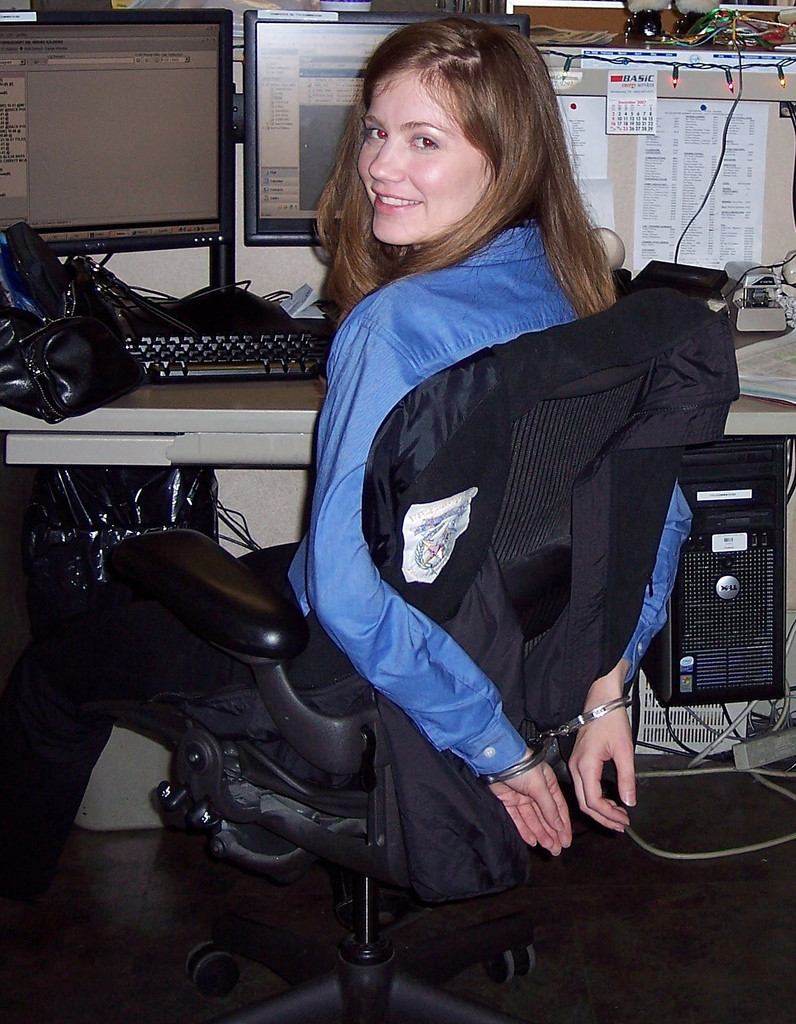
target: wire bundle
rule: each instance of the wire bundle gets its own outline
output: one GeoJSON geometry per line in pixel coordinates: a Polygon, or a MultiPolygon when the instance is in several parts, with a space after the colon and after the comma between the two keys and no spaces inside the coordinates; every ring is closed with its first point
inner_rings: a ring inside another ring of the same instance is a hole
{"type": "Polygon", "coordinates": [[[737,49],[753,46],[768,49],[794,41],[791,31],[792,26],[767,19],[749,17],[738,12],[715,8],[704,15],[691,25],[687,32],[673,40],[679,45],[688,46],[719,45],[737,49]]]}

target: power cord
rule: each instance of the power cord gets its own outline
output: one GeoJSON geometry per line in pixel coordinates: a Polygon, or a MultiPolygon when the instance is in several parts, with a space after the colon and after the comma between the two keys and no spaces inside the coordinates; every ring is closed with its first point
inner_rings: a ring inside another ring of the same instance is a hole
{"type": "Polygon", "coordinates": [[[701,202],[683,230],[675,246],[673,263],[680,263],[679,256],[681,246],[687,234],[705,207],[715,186],[726,155],[729,130],[732,121],[743,95],[743,63],[739,50],[738,57],[738,70],[739,90],[732,103],[723,127],[720,151],[712,176],[701,202]]]}
{"type": "Polygon", "coordinates": [[[793,437],[788,437],[785,442],[786,464],[786,501],[789,503],[796,487],[796,449],[794,446],[795,442],[793,437]]]}
{"type": "MultiPolygon", "coordinates": [[[[794,221],[796,225],[796,156],[795,154],[792,175],[792,214],[794,221]]],[[[796,104],[792,101],[785,101],[783,106],[788,110],[789,116],[794,133],[796,137],[796,104]]]]}
{"type": "MultiPolygon", "coordinates": [[[[645,851],[659,858],[681,861],[691,861],[717,859],[757,852],[795,841],[796,831],[756,843],[730,848],[696,852],[681,852],[661,849],[643,838],[633,829],[629,827],[624,830],[629,838],[645,851]]],[[[748,774],[757,782],[776,793],[792,801],[796,801],[796,793],[769,780],[773,777],[794,779],[792,774],[772,769],[741,772],[730,766],[705,769],[664,769],[638,773],[637,778],[695,777],[723,773],[748,774]]]]}
{"type": "Polygon", "coordinates": [[[688,767],[692,769],[697,767],[713,753],[721,742],[734,732],[742,720],[748,717],[748,716],[757,701],[750,701],[731,723],[711,741],[698,755],[693,758],[688,767]]]}

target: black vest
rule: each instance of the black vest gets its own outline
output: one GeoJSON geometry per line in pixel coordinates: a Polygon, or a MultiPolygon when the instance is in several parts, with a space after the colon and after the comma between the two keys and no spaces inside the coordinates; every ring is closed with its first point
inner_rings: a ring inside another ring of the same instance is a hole
{"type": "MultiPolygon", "coordinates": [[[[589,685],[618,662],[635,628],[656,559],[657,547],[684,446],[721,439],[729,406],[739,393],[733,341],[727,318],[673,291],[657,290],[634,294],[597,316],[528,335],[480,353],[430,378],[405,397],[385,420],[373,444],[363,493],[363,528],[372,556],[382,575],[403,597],[445,627],[499,687],[508,716],[518,726],[528,718],[541,729],[562,723],[581,711],[589,685]],[[572,492],[571,536],[558,537],[530,559],[503,557],[506,483],[517,463],[518,427],[549,399],[574,398],[624,384],[633,389],[632,408],[580,474],[572,492]],[[403,579],[401,523],[410,507],[477,487],[467,531],[456,540],[453,555],[432,585],[403,579]],[[538,575],[542,591],[555,576],[566,576],[566,586],[536,628],[522,621],[523,577],[538,575]]],[[[380,696],[379,701],[393,749],[400,808],[415,886],[426,899],[452,898],[500,889],[524,880],[528,862],[526,850],[500,805],[456,756],[434,752],[402,711],[380,696]]]]}

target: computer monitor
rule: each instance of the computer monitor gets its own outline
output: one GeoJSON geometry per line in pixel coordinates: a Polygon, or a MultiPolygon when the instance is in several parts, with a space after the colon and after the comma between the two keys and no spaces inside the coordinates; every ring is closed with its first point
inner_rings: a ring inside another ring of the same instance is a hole
{"type": "MultiPolygon", "coordinates": [[[[244,180],[244,240],[247,245],[306,245],[316,242],[315,221],[319,196],[331,171],[346,115],[355,95],[367,57],[385,36],[408,22],[428,20],[436,15],[398,12],[362,14],[340,13],[278,19],[266,12],[248,11],[244,12],[244,87],[245,111],[244,180]]],[[[529,35],[531,23],[526,15],[482,16],[482,20],[497,22],[529,35]]]]}
{"type": "Polygon", "coordinates": [[[235,175],[233,131],[232,14],[228,11],[140,11],[15,13],[0,16],[0,228],[24,219],[61,255],[206,246],[215,254],[235,246],[235,175]]]}

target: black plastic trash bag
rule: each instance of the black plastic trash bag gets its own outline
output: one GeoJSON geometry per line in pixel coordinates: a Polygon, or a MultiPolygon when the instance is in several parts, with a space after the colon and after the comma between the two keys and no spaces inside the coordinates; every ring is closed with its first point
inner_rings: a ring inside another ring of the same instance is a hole
{"type": "Polygon", "coordinates": [[[27,603],[32,635],[40,639],[56,622],[101,605],[104,609],[132,600],[135,591],[113,575],[109,555],[114,545],[125,537],[151,531],[178,528],[192,528],[217,539],[217,482],[214,470],[208,467],[46,467],[37,473],[22,528],[22,559],[27,578],[27,603]]]}

